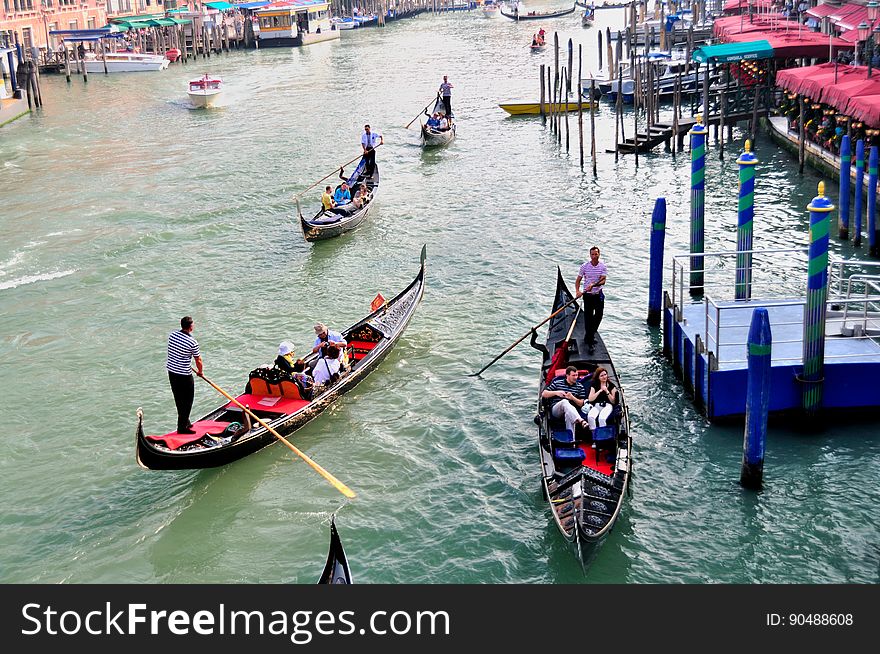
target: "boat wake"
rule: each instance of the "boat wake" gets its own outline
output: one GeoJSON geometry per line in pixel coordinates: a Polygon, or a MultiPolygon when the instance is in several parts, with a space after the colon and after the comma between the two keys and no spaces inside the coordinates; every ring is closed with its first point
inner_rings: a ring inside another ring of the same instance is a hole
{"type": "Polygon", "coordinates": [[[76,272],[76,269],[70,270],[32,275],[25,276],[5,282],[0,283],[0,290],[6,290],[33,283],[50,280],[71,275],[76,272]]]}

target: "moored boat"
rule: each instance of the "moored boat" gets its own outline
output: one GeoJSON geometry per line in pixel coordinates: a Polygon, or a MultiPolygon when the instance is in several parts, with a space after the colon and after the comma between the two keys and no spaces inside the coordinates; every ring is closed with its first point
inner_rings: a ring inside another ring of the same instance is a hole
{"type": "Polygon", "coordinates": [[[335,515],[331,517],[330,534],[330,545],[327,560],[323,571],[317,583],[320,584],[345,584],[349,585],[353,584],[352,577],[347,559],[339,536],[336,528],[335,515]]]}
{"type": "Polygon", "coordinates": [[[367,175],[365,168],[366,164],[363,157],[354,172],[346,181],[352,193],[353,201],[326,211],[323,206],[313,218],[307,220],[303,215],[297,198],[297,210],[302,232],[306,241],[311,242],[335,237],[347,232],[351,231],[363,223],[372,208],[379,183],[379,175],[378,164],[375,165],[372,175],[367,175]],[[366,185],[368,193],[365,199],[359,204],[353,200],[357,190],[361,184],[366,185]]]}
{"type": "Polygon", "coordinates": [[[577,6],[573,4],[571,8],[552,12],[538,12],[534,11],[525,13],[519,10],[518,4],[512,12],[508,13],[501,9],[500,11],[501,15],[510,19],[517,21],[555,18],[567,15],[573,13],[577,6]]]}
{"type": "Polygon", "coordinates": [[[196,107],[205,108],[212,106],[219,97],[222,92],[222,81],[220,77],[212,77],[206,73],[203,77],[190,80],[188,84],[188,94],[191,104],[196,107]]]}
{"type": "Polygon", "coordinates": [[[562,310],[550,321],[542,362],[538,396],[538,447],[542,468],[542,483],[554,522],[565,539],[574,545],[583,561],[588,562],[619,516],[628,487],[631,467],[632,440],[630,435],[628,414],[621,385],[612,361],[601,336],[597,333],[595,347],[589,348],[585,340],[586,327],[585,316],[576,303],[567,304],[574,298],[558,269],[553,311],[562,310]],[[593,430],[578,426],[574,435],[567,429],[563,420],[552,416],[547,401],[541,398],[541,393],[552,380],[565,373],[565,368],[570,365],[578,369],[580,382],[589,388],[590,376],[600,366],[607,371],[609,379],[617,389],[617,402],[606,424],[593,430]]]}
{"type": "MultiPolygon", "coordinates": [[[[511,115],[539,115],[541,112],[541,102],[510,102],[508,103],[500,103],[498,106],[511,115]]],[[[548,101],[544,103],[544,108],[545,112],[578,111],[578,102],[575,100],[567,100],[569,101],[552,103],[548,101]]],[[[590,102],[584,99],[581,105],[583,109],[588,111],[590,108],[590,102]]]]}
{"type": "MultiPolygon", "coordinates": [[[[298,384],[275,369],[265,366],[251,372],[243,393],[234,399],[245,406],[282,436],[289,435],[315,418],[373,371],[391,350],[409,323],[424,293],[426,263],[426,248],[422,247],[419,271],[411,283],[397,295],[341,333],[348,345],[350,365],[336,381],[317,389],[312,399],[306,399],[298,384]]],[[[177,469],[197,469],[221,466],[238,460],[276,442],[276,437],[258,422],[245,432],[240,424],[248,425],[236,403],[231,401],[223,404],[193,423],[194,434],[185,435],[172,432],[159,436],[147,436],[144,430],[142,409],[137,409],[136,456],[140,467],[154,470],[177,469]]],[[[319,362],[319,354],[311,353],[305,360],[309,369],[319,362]]]]}
{"type": "Polygon", "coordinates": [[[97,73],[104,72],[106,66],[107,72],[131,72],[154,71],[166,69],[170,63],[169,59],[162,55],[124,51],[108,52],[98,56],[94,53],[87,53],[84,58],[84,65],[87,73],[97,73]]]}

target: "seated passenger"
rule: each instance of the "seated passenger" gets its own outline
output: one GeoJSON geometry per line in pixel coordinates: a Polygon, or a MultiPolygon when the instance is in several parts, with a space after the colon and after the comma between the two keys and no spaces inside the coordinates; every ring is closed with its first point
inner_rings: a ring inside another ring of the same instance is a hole
{"type": "Polygon", "coordinates": [[[292,344],[286,341],[280,343],[278,350],[278,355],[274,362],[275,367],[286,373],[292,374],[294,370],[295,353],[292,344]]]}
{"type": "Polygon", "coordinates": [[[312,376],[305,372],[306,368],[306,362],[302,359],[297,359],[293,365],[292,377],[300,386],[303,398],[308,400],[312,399],[315,382],[312,376]]]}
{"type": "Polygon", "coordinates": [[[566,428],[574,434],[576,425],[580,425],[585,428],[589,425],[581,416],[580,411],[586,402],[586,391],[583,385],[578,382],[578,369],[573,366],[568,366],[564,377],[559,377],[553,380],[542,392],[542,398],[550,400],[551,415],[557,418],[564,417],[566,428]]]}
{"type": "Polygon", "coordinates": [[[337,206],[333,198],[331,185],[326,186],[324,194],[322,196],[322,203],[324,211],[328,211],[337,206]]]}
{"type": "Polygon", "coordinates": [[[587,415],[587,419],[591,430],[595,430],[597,426],[606,426],[607,419],[611,414],[617,398],[617,390],[614,384],[609,380],[607,371],[603,367],[598,367],[592,377],[587,402],[592,405],[587,415]]]}
{"type": "Polygon", "coordinates": [[[439,113],[435,112],[429,118],[426,122],[426,126],[433,129],[438,129],[440,125],[439,113]]]}
{"type": "Polygon", "coordinates": [[[358,189],[358,190],[353,201],[356,207],[359,208],[368,202],[370,198],[370,193],[365,183],[362,183],[358,189]]]}
{"type": "Polygon", "coordinates": [[[450,123],[446,116],[444,115],[445,116],[441,116],[440,121],[439,130],[441,131],[445,131],[449,129],[450,127],[450,123]]]}
{"type": "Polygon", "coordinates": [[[533,34],[532,47],[536,47],[540,45],[538,38],[536,34],[533,34]]]}
{"type": "Polygon", "coordinates": [[[351,202],[351,194],[347,183],[343,182],[340,187],[336,189],[334,196],[334,200],[337,206],[347,204],[351,202]]]}
{"type": "Polygon", "coordinates": [[[313,371],[315,385],[324,385],[330,382],[335,383],[339,378],[342,360],[341,361],[342,349],[332,344],[322,349],[322,356],[317,360],[313,371]]]}

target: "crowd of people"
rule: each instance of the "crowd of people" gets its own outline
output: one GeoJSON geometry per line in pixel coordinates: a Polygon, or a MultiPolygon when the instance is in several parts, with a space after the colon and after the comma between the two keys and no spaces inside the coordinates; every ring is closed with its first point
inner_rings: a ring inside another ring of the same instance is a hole
{"type": "MultiPolygon", "coordinates": [[[[821,103],[805,102],[803,118],[805,139],[838,156],[843,136],[849,133],[852,144],[863,139],[867,148],[880,145],[880,130],[874,129],[860,121],[839,113],[834,109],[821,103]]],[[[795,94],[782,93],[778,100],[776,109],[779,115],[786,117],[789,131],[800,132],[800,101],[795,94]]]]}

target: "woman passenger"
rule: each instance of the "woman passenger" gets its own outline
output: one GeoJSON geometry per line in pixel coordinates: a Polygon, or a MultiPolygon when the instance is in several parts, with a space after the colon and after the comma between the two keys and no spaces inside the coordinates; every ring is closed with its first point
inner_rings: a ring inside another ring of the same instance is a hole
{"type": "Polygon", "coordinates": [[[594,373],[590,384],[587,402],[592,405],[587,415],[587,419],[591,430],[595,430],[599,426],[606,426],[607,419],[611,414],[617,398],[617,390],[614,384],[609,380],[607,371],[602,367],[598,367],[594,373]]]}

